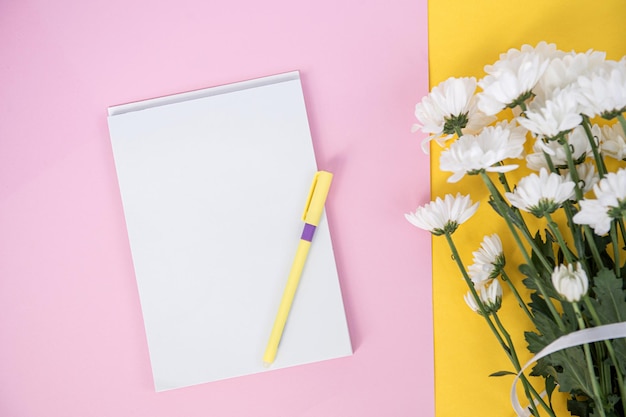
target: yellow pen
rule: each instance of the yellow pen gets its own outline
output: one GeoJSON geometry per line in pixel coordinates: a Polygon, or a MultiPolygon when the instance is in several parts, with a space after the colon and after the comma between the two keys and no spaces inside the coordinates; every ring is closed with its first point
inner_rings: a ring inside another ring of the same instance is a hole
{"type": "Polygon", "coordinates": [[[324,206],[333,177],[331,173],[324,171],[318,171],[315,175],[309,193],[302,218],[305,223],[301,238],[296,253],[287,281],[279,307],[265,352],[263,359],[265,365],[268,366],[274,362],[280,341],[300,279],[315,230],[318,225],[323,212],[324,206]]]}

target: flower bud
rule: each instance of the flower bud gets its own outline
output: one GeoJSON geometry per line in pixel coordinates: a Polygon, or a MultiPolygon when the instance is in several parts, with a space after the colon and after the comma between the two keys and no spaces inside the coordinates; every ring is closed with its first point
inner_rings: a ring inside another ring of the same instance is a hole
{"type": "Polygon", "coordinates": [[[552,274],[552,282],[555,289],[563,298],[569,302],[577,302],[588,292],[588,278],[586,273],[580,263],[576,263],[576,268],[575,270],[572,264],[565,266],[563,263],[555,268],[552,274]]]}
{"type": "Polygon", "coordinates": [[[464,299],[466,303],[471,310],[480,314],[481,314],[480,309],[476,301],[473,296],[472,292],[468,291],[464,296],[464,299]]]}
{"type": "Polygon", "coordinates": [[[498,311],[501,305],[503,292],[502,293],[502,288],[498,280],[494,279],[491,284],[487,287],[483,287],[481,291],[481,299],[487,310],[494,313],[498,311]]]}
{"type": "Polygon", "coordinates": [[[481,310],[471,291],[464,296],[465,303],[475,312],[482,315],[485,314],[489,315],[496,312],[500,309],[502,300],[502,288],[498,280],[494,278],[489,285],[483,285],[480,289],[479,294],[480,300],[483,305],[485,311],[481,311],[481,310]]]}

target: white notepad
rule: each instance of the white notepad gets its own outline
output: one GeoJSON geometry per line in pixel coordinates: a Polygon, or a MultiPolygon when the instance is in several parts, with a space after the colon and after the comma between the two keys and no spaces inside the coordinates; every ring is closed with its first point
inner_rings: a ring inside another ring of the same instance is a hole
{"type": "MultiPolygon", "coordinates": [[[[145,326],[155,386],[159,391],[265,371],[262,359],[303,226],[301,217],[313,176],[317,169],[298,71],[109,108],[109,128],[145,326]]],[[[324,216],[317,230],[275,361],[269,370],[351,355],[352,351],[328,225],[324,216]]]]}

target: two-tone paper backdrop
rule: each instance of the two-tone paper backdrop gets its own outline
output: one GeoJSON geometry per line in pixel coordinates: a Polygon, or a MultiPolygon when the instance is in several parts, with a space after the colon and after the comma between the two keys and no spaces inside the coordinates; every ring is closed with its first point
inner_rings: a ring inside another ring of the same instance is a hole
{"type": "MultiPolygon", "coordinates": [[[[592,2],[577,0],[506,2],[490,0],[471,2],[441,0],[429,2],[429,39],[431,87],[451,76],[484,76],[483,67],[496,61],[500,53],[525,44],[535,45],[542,40],[554,43],[562,50],[584,52],[590,49],[606,51],[609,59],[619,59],[626,54],[626,2],[619,0],[592,2]]],[[[455,264],[451,261],[445,240],[435,238],[433,242],[433,272],[435,329],[436,417],[476,416],[489,417],[515,416],[508,399],[512,377],[488,378],[492,372],[509,369],[508,361],[481,318],[469,310],[462,298],[467,290],[455,264]]],[[[471,262],[471,252],[477,249],[483,235],[496,232],[496,222],[490,221],[491,210],[484,206],[477,215],[455,233],[455,240],[462,250],[460,256],[471,262]]],[[[448,175],[437,171],[439,153],[434,145],[432,157],[432,191],[434,196],[458,191],[469,192],[475,201],[479,199],[485,204],[485,194],[479,182],[468,178],[455,185],[446,184],[448,175]]],[[[518,317],[515,303],[505,296],[504,319],[509,324],[518,317]]],[[[513,325],[517,332],[516,344],[523,353],[526,346],[520,333],[526,323],[520,321],[519,326],[513,325]]],[[[502,242],[509,248],[514,247],[512,242],[502,242]]],[[[530,359],[530,355],[523,355],[523,362],[530,359]]],[[[514,270],[513,261],[508,269],[514,270]]]]}
{"type": "Polygon", "coordinates": [[[425,0],[319,1],[255,0],[91,0],[22,0],[0,2],[0,415],[10,417],[136,417],[213,416],[236,417],[428,416],[433,414],[432,313],[429,236],[415,232],[402,214],[429,200],[429,162],[411,131],[414,104],[427,90],[427,20],[425,0]],[[154,392],[147,347],[106,120],[108,106],[284,72],[300,70],[319,168],[334,172],[335,178],[327,206],[354,353],[350,357],[159,393],[154,392]]]}

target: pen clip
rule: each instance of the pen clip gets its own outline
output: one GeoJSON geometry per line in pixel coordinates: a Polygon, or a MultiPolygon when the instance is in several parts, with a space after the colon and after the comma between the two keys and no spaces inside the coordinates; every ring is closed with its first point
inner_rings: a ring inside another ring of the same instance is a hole
{"type": "Polygon", "coordinates": [[[317,183],[318,178],[321,172],[317,171],[314,176],[309,192],[305,205],[304,211],[302,215],[302,221],[306,221],[307,216],[313,196],[317,183]]]}

